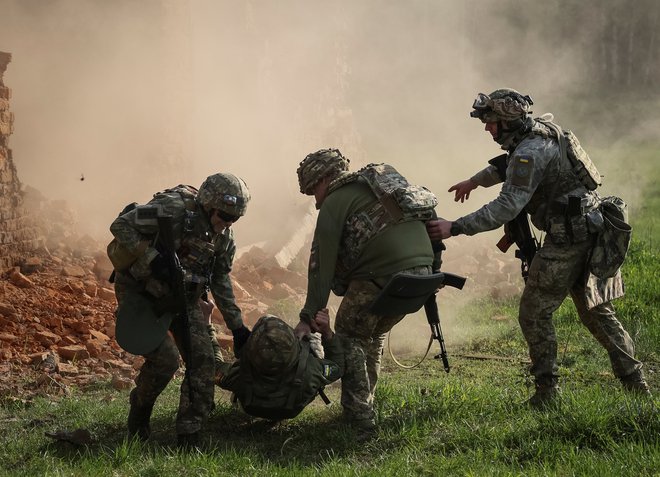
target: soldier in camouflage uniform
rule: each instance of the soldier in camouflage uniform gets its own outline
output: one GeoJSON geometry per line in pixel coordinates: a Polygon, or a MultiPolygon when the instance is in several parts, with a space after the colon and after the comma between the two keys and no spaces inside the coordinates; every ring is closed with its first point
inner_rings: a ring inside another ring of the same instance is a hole
{"type": "MultiPolygon", "coordinates": [[[[295,417],[322,392],[325,386],[339,379],[343,373],[344,365],[344,353],[340,338],[335,335],[330,327],[328,309],[318,310],[314,322],[320,333],[324,352],[324,357],[318,357],[311,348],[307,335],[300,340],[295,336],[294,331],[286,322],[272,315],[263,316],[257,321],[247,342],[240,352],[240,359],[230,363],[224,362],[212,325],[209,330],[216,353],[216,383],[222,388],[232,392],[243,408],[245,412],[254,416],[276,421],[295,417]]],[[[212,308],[203,303],[201,307],[209,312],[212,308]]]]}
{"type": "Polygon", "coordinates": [[[489,95],[479,94],[473,105],[472,117],[479,118],[493,138],[508,153],[505,181],[500,177],[495,166],[490,165],[472,177],[453,186],[448,191],[455,191],[455,200],[463,202],[477,186],[488,187],[504,181],[499,197],[475,212],[451,222],[440,219],[427,223],[431,238],[445,238],[461,234],[471,235],[500,227],[513,219],[524,209],[537,229],[547,232],[546,239],[532,261],[519,309],[519,323],[529,348],[536,391],[528,404],[540,408],[553,400],[558,393],[557,342],[551,315],[570,293],[582,322],[608,353],[614,373],[621,381],[625,389],[648,393],[648,388],[642,376],[642,364],[634,358],[634,344],[618,320],[610,300],[623,294],[620,272],[611,278],[599,279],[589,273],[588,261],[594,244],[595,235],[590,213],[598,209],[600,198],[597,193],[586,188],[576,175],[565,154],[561,154],[555,126],[549,117],[533,119],[530,115],[531,98],[511,89],[499,89],[489,95]]]}
{"type": "Polygon", "coordinates": [[[368,185],[362,180],[345,183],[340,179],[347,173],[349,161],[336,149],[324,149],[308,155],[301,163],[297,171],[301,193],[314,196],[319,212],[309,262],[307,296],[296,331],[300,335],[316,330],[313,318],[318,310],[326,307],[331,289],[337,296],[343,296],[335,321],[336,334],[341,337],[345,355],[345,370],[342,380],[342,403],[345,419],[357,428],[359,438],[367,438],[375,432],[374,393],[379,374],[384,340],[387,333],[404,315],[386,316],[375,315],[369,311],[372,303],[392,275],[399,272],[423,275],[430,274],[434,257],[432,246],[423,222],[415,220],[390,224],[374,236],[361,241],[361,233],[369,228],[367,210],[372,210],[378,200],[368,185]]]}
{"type": "Polygon", "coordinates": [[[234,175],[217,173],[208,177],[198,191],[190,186],[181,186],[156,194],[148,204],[136,207],[120,215],[110,227],[116,243],[132,258],[128,267],[122,270],[115,270],[115,288],[119,307],[132,294],[139,294],[152,304],[156,317],[179,309],[173,299],[171,273],[162,245],[158,239],[159,227],[153,216],[171,216],[176,251],[185,274],[185,292],[189,329],[182,329],[181,317],[174,317],[169,332],[154,350],[144,355],[145,361],[136,380],[136,387],[130,394],[130,410],[128,420],[129,435],[145,439],[150,435],[149,421],[155,401],[179,367],[179,355],[183,358],[187,371],[181,387],[181,394],[176,423],[176,431],[180,445],[195,445],[202,427],[213,405],[214,387],[214,356],[207,329],[207,323],[198,305],[199,297],[209,288],[234,338],[235,348],[241,348],[249,335],[249,330],[244,326],[239,308],[236,304],[229,276],[236,248],[230,226],[245,214],[250,195],[245,182],[234,175]]]}

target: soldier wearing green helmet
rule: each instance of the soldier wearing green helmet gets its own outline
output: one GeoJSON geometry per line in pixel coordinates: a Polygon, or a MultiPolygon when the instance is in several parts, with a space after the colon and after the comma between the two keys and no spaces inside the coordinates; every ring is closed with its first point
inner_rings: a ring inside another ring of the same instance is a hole
{"type": "MultiPolygon", "coordinates": [[[[307,336],[299,340],[294,333],[293,328],[280,318],[272,315],[265,315],[257,321],[246,344],[239,353],[240,358],[232,363],[228,363],[223,360],[221,353],[216,353],[216,384],[226,390],[231,391],[246,413],[273,421],[292,418],[296,416],[319,395],[328,403],[327,398],[323,392],[324,387],[340,378],[344,367],[344,354],[340,339],[331,331],[328,310],[324,309],[316,313],[314,320],[320,332],[324,355],[319,357],[307,336]]],[[[213,304],[202,303],[202,309],[210,316],[213,304]]],[[[209,330],[215,348],[220,351],[212,326],[209,330]]]]}
{"type": "Polygon", "coordinates": [[[176,420],[176,430],[181,446],[194,446],[213,404],[214,351],[208,336],[207,324],[198,305],[200,296],[210,291],[234,337],[235,348],[240,349],[251,333],[243,324],[240,308],[236,304],[229,275],[236,249],[231,226],[245,214],[250,197],[246,182],[232,174],[218,173],[208,177],[199,188],[182,185],[157,193],[146,205],[130,204],[109,227],[114,239],[107,250],[115,268],[115,287],[118,304],[116,328],[117,341],[126,351],[144,356],[145,361],[136,379],[136,386],[130,394],[130,409],[128,419],[129,436],[147,440],[150,434],[150,417],[156,400],[172,378],[182,357],[186,368],[186,375],[181,387],[181,398],[176,420]]]}
{"type": "Polygon", "coordinates": [[[535,380],[535,393],[528,402],[532,407],[544,407],[558,398],[557,340],[551,317],[570,293],[582,322],[608,353],[613,371],[626,390],[647,394],[649,390],[642,373],[642,363],[635,359],[633,341],[618,321],[611,300],[624,295],[619,266],[603,267],[593,263],[595,246],[604,226],[602,203],[607,202],[595,190],[600,184],[600,175],[573,133],[558,126],[550,114],[535,118],[531,116],[532,98],[505,87],[488,95],[480,93],[474,101],[470,116],[481,120],[485,128],[506,153],[490,161],[490,165],[470,178],[452,186],[448,192],[455,192],[455,200],[463,202],[477,186],[487,187],[504,183],[498,197],[478,210],[454,221],[439,219],[427,222],[430,237],[444,239],[461,234],[471,235],[494,229],[522,218],[528,228],[528,215],[535,227],[547,234],[542,245],[530,260],[528,274],[519,309],[519,322],[528,346],[532,363],[531,372],[535,380]]]}
{"type": "Polygon", "coordinates": [[[359,171],[348,173],[349,160],[336,149],[322,149],[306,156],[299,166],[297,172],[301,193],[314,196],[319,213],[314,234],[309,262],[307,295],[296,330],[297,334],[304,336],[317,328],[313,320],[316,313],[327,306],[330,291],[343,298],[336,317],[335,330],[344,347],[345,359],[345,371],[342,380],[342,403],[344,419],[357,429],[359,439],[368,439],[376,430],[376,417],[373,400],[380,369],[380,361],[386,334],[404,315],[382,316],[370,312],[370,308],[381,289],[395,273],[404,272],[417,275],[431,274],[434,252],[422,220],[394,220],[359,171]]]}

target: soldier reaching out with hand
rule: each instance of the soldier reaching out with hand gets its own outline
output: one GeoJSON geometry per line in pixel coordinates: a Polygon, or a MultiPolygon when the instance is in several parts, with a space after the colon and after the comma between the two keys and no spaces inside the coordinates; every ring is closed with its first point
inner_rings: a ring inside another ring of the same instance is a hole
{"type": "Polygon", "coordinates": [[[479,93],[470,115],[481,120],[492,137],[507,152],[503,171],[492,164],[470,178],[453,186],[448,190],[455,193],[455,200],[464,202],[475,188],[504,183],[498,197],[475,212],[453,221],[438,219],[427,222],[427,228],[432,239],[444,239],[461,234],[472,235],[497,228],[513,220],[523,211],[529,214],[535,227],[546,232],[546,238],[531,262],[519,309],[519,323],[529,348],[536,391],[528,403],[539,408],[554,400],[558,391],[557,341],[551,317],[569,293],[575,304],[580,320],[608,353],[613,371],[627,390],[650,393],[642,374],[642,363],[635,359],[633,341],[617,320],[611,300],[624,294],[620,274],[615,267],[610,276],[596,277],[590,273],[590,261],[599,227],[603,227],[603,218],[599,208],[602,200],[595,189],[600,183],[600,176],[572,133],[560,129],[549,117],[531,118],[529,108],[533,104],[530,97],[511,89],[499,89],[488,95],[479,93]]]}

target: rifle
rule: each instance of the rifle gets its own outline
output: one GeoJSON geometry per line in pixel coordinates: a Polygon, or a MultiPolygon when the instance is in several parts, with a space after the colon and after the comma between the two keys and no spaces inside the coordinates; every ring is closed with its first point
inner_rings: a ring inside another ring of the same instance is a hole
{"type": "MultiPolygon", "coordinates": [[[[432,332],[432,339],[439,341],[441,352],[435,358],[441,358],[446,372],[450,371],[445,344],[441,329],[438,309],[436,299],[436,293],[441,286],[450,286],[461,290],[465,284],[466,278],[450,273],[438,272],[431,275],[422,276],[403,274],[404,273],[394,275],[381,291],[370,308],[371,313],[386,316],[391,315],[415,313],[423,306],[432,332]]],[[[431,340],[428,345],[430,350],[431,340]]]]}
{"type": "MultiPolygon", "coordinates": [[[[425,313],[432,332],[432,339],[437,340],[440,346],[441,352],[433,358],[437,359],[441,359],[446,373],[450,372],[447,352],[441,328],[438,308],[436,298],[437,290],[428,297],[424,304],[425,313]]],[[[466,279],[462,277],[449,273],[443,273],[444,276],[442,284],[446,286],[451,286],[458,289],[462,289],[465,283],[466,279]]]]}
{"type": "MultiPolygon", "coordinates": [[[[504,253],[515,243],[518,248],[515,253],[515,257],[521,260],[521,274],[525,283],[529,275],[529,268],[534,257],[540,246],[538,241],[531,231],[527,215],[527,213],[523,210],[511,221],[504,225],[504,235],[495,246],[504,253]]],[[[504,153],[489,160],[488,163],[496,167],[498,174],[504,182],[506,179],[506,174],[508,154],[504,153]]]]}
{"type": "Polygon", "coordinates": [[[505,252],[515,243],[518,248],[515,253],[515,257],[521,260],[521,273],[524,281],[526,282],[529,275],[529,268],[534,257],[540,246],[538,241],[531,231],[526,211],[521,211],[515,218],[504,226],[505,233],[495,246],[503,252],[505,252]]]}
{"type": "Polygon", "coordinates": [[[192,345],[189,322],[185,284],[185,272],[176,253],[176,248],[173,231],[173,220],[172,216],[158,216],[159,235],[158,240],[165,250],[170,276],[169,282],[176,309],[176,315],[181,321],[181,325],[183,333],[182,345],[186,360],[185,375],[188,386],[189,400],[191,403],[193,399],[190,378],[190,365],[192,345]]]}

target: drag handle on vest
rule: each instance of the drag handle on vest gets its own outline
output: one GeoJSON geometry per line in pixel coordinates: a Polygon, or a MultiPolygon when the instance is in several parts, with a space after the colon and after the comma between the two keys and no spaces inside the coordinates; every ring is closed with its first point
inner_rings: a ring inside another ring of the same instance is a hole
{"type": "Polygon", "coordinates": [[[432,338],[438,341],[442,352],[434,357],[437,359],[442,359],[443,365],[446,373],[450,373],[450,368],[448,360],[447,352],[440,324],[439,314],[436,299],[436,294],[434,293],[429,296],[424,305],[424,307],[428,322],[431,328],[432,338]]]}
{"type": "Polygon", "coordinates": [[[177,318],[181,320],[181,327],[183,334],[182,344],[184,349],[186,365],[185,372],[186,381],[188,385],[189,399],[192,403],[193,397],[192,386],[189,373],[192,347],[190,331],[185,282],[185,272],[181,264],[176,251],[173,229],[173,220],[172,216],[160,216],[157,218],[159,229],[158,240],[162,246],[166,254],[166,258],[170,274],[170,286],[176,308],[175,310],[177,318]]]}

